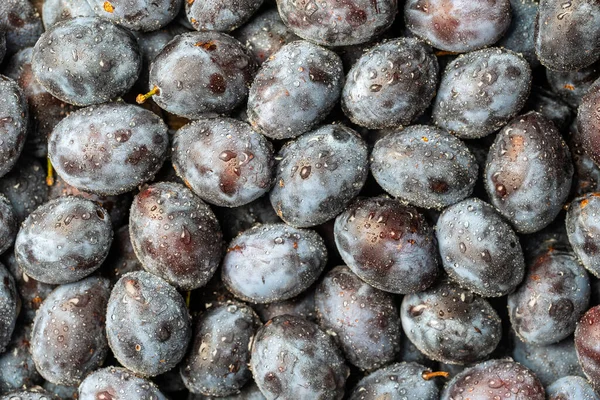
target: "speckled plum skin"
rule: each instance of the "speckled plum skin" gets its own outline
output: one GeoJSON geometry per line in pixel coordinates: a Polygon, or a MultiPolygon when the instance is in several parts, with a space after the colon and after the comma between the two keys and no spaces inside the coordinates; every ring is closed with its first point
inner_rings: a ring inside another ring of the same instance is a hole
{"type": "Polygon", "coordinates": [[[38,311],[34,322],[31,340],[31,352],[38,372],[47,380],[56,384],[71,386],[78,385],[85,377],[89,373],[97,369],[103,363],[108,350],[108,346],[105,331],[105,322],[106,308],[110,292],[110,284],[107,279],[95,277],[89,277],[75,283],[61,285],[48,296],[38,311]]]}
{"type": "Polygon", "coordinates": [[[566,1],[540,0],[538,15],[535,26],[535,47],[536,53],[541,63],[548,68],[557,71],[573,71],[589,66],[597,60],[600,54],[600,4],[593,0],[572,0],[566,1]]]}
{"type": "Polygon", "coordinates": [[[352,271],[369,284],[383,291],[403,294],[423,291],[433,283],[438,273],[438,266],[435,237],[431,228],[422,215],[414,208],[405,206],[396,200],[385,198],[360,198],[355,201],[341,214],[335,220],[334,235],[337,248],[342,258],[352,271]]]}
{"type": "Polygon", "coordinates": [[[399,313],[392,295],[372,287],[361,280],[347,266],[339,266],[328,272],[317,287],[315,295],[315,303],[319,324],[322,330],[335,332],[339,344],[346,357],[347,361],[364,370],[374,370],[394,361],[400,346],[401,327],[399,313]]]}
{"type": "Polygon", "coordinates": [[[108,253],[113,235],[110,219],[106,210],[90,200],[77,197],[62,197],[50,201],[37,208],[23,223],[17,237],[15,244],[15,253],[18,264],[28,275],[41,282],[55,284],[75,282],[87,276],[100,267],[108,253]]]}
{"type": "Polygon", "coordinates": [[[538,231],[549,224],[559,213],[567,199],[572,184],[573,168],[568,147],[553,124],[539,113],[531,112],[514,119],[499,132],[489,152],[484,177],[484,184],[492,204],[513,226],[518,233],[530,233],[538,231]]]}
{"type": "Polygon", "coordinates": [[[571,375],[584,376],[583,372],[579,364],[572,336],[560,342],[545,346],[540,346],[524,343],[513,333],[514,339],[514,347],[510,356],[517,362],[531,370],[545,387],[546,387],[561,377],[571,375]]]}
{"type": "Polygon", "coordinates": [[[307,400],[311,399],[332,400],[341,400],[344,394],[344,384],[349,372],[341,353],[330,336],[324,332],[315,324],[299,317],[286,315],[276,317],[258,330],[252,348],[252,355],[250,365],[253,372],[254,380],[267,400],[284,399],[292,399],[307,400]]]}
{"type": "Polygon", "coordinates": [[[600,191],[600,167],[594,163],[592,159],[587,153],[581,140],[581,136],[575,123],[570,125],[569,132],[570,136],[568,142],[574,167],[573,185],[575,196],[582,196],[586,194],[600,191]]]}
{"type": "Polygon", "coordinates": [[[441,209],[460,201],[471,195],[477,179],[479,170],[476,159],[464,143],[459,139],[442,129],[424,125],[414,125],[402,130],[392,132],[376,142],[371,155],[371,171],[379,185],[388,193],[414,206],[425,208],[441,209]]]}
{"type": "Polygon", "coordinates": [[[596,390],[600,389],[600,364],[598,360],[600,359],[600,306],[595,306],[587,311],[578,323],[575,332],[575,346],[580,364],[586,377],[588,378],[596,390]]]}
{"type": "Polygon", "coordinates": [[[260,318],[262,322],[266,322],[275,317],[286,314],[301,317],[314,322],[316,321],[315,294],[315,288],[309,288],[296,297],[286,300],[263,304],[252,304],[252,307],[260,318]]]}
{"type": "Polygon", "coordinates": [[[137,195],[134,199],[130,213],[130,236],[134,250],[145,270],[161,277],[171,284],[183,290],[191,290],[205,285],[214,273],[220,262],[222,245],[222,234],[214,213],[203,201],[182,185],[168,182],[161,182],[148,187],[137,195]]]}
{"type": "Polygon", "coordinates": [[[353,123],[372,129],[390,128],[408,124],[423,113],[435,95],[438,75],[438,63],[430,48],[426,44],[415,38],[399,38],[376,45],[358,59],[349,72],[341,97],[343,110],[353,123]]]}
{"type": "Polygon", "coordinates": [[[115,102],[84,108],[69,115],[55,127],[49,139],[48,154],[58,174],[69,184],[80,190],[102,195],[118,195],[129,191],[154,177],[166,158],[169,141],[166,124],[153,112],[137,106],[120,102],[115,102]]]}
{"type": "Polygon", "coordinates": [[[267,303],[289,299],[301,293],[314,283],[321,273],[327,262],[327,252],[323,239],[314,231],[294,228],[281,223],[260,225],[243,232],[230,243],[222,263],[222,279],[227,289],[240,299],[255,303],[267,303]]]}
{"type": "Polygon", "coordinates": [[[367,400],[400,399],[439,400],[439,390],[434,380],[425,381],[422,377],[423,372],[429,368],[414,362],[403,362],[390,365],[371,373],[360,380],[350,395],[349,400],[367,400]]]}
{"type": "Polygon", "coordinates": [[[41,12],[42,12],[42,19],[44,26],[47,30],[60,21],[72,18],[81,17],[92,17],[96,15],[86,0],[44,0],[41,12]]]}
{"type": "Polygon", "coordinates": [[[124,275],[113,287],[108,303],[106,315],[106,333],[109,346],[120,364],[141,376],[156,376],[173,368],[184,356],[191,337],[191,323],[184,299],[175,288],[162,279],[145,271],[136,271],[124,275]]]}
{"type": "Polygon", "coordinates": [[[284,23],[298,36],[315,43],[326,46],[343,46],[363,43],[373,40],[389,28],[394,21],[398,8],[397,0],[382,0],[375,2],[364,0],[348,0],[340,1],[328,0],[324,1],[304,0],[297,1],[289,0],[277,0],[278,9],[284,23]]]}
{"type": "Polygon", "coordinates": [[[117,26],[106,20],[93,17],[80,17],[59,22],[44,33],[34,47],[32,58],[32,70],[40,84],[54,96],[68,103],[83,106],[102,103],[122,95],[133,86],[139,75],[142,63],[141,55],[135,37],[125,29],[117,26]]]}
{"type": "Polygon", "coordinates": [[[440,254],[444,268],[450,277],[463,287],[485,297],[499,297],[513,292],[522,280],[525,272],[525,262],[519,239],[511,227],[492,206],[476,198],[471,198],[446,208],[437,221],[436,231],[440,254]]]}
{"type": "Polygon", "coordinates": [[[29,107],[29,123],[27,136],[24,147],[23,153],[42,158],[47,157],[48,143],[48,137],[54,128],[64,117],[78,107],[66,103],[53,96],[39,83],[33,74],[31,62],[33,50],[31,46],[20,51],[11,57],[4,69],[5,74],[16,81],[23,91],[29,107]]]}
{"type": "Polygon", "coordinates": [[[237,207],[251,202],[267,193],[272,186],[274,161],[272,145],[264,136],[254,131],[247,123],[229,118],[214,118],[195,120],[178,130],[173,139],[172,162],[177,173],[198,196],[209,203],[224,207],[237,207]]]}
{"type": "Polygon", "coordinates": [[[406,26],[412,33],[428,42],[432,46],[441,50],[460,53],[476,50],[492,44],[500,39],[511,23],[511,8],[509,0],[489,0],[481,1],[459,0],[407,0],[404,6],[404,15],[406,26]]]}
{"type": "Polygon", "coordinates": [[[546,393],[548,397],[548,400],[600,400],[600,396],[595,392],[590,382],[583,378],[578,376],[564,376],[553,383],[546,388],[546,393]]]}
{"type": "Polygon", "coordinates": [[[219,31],[226,32],[231,31],[241,26],[252,17],[253,14],[259,9],[264,0],[226,0],[218,1],[196,0],[189,0],[184,2],[186,15],[191,25],[198,31],[219,31]]]}
{"type": "Polygon", "coordinates": [[[2,133],[2,140],[0,144],[0,177],[6,175],[14,166],[23,149],[28,130],[28,121],[29,115],[26,97],[21,89],[15,81],[3,75],[0,75],[0,130],[2,133]]]}
{"type": "Polygon", "coordinates": [[[508,400],[545,400],[544,388],[532,371],[509,359],[493,359],[466,369],[457,375],[446,385],[440,400],[456,400],[468,394],[469,400],[489,400],[495,397],[508,400]]]}
{"type": "Polygon", "coordinates": [[[37,371],[30,353],[31,324],[21,324],[14,332],[11,340],[4,353],[0,354],[0,393],[8,393],[12,391],[18,390],[23,387],[31,387],[37,384],[41,384],[43,380],[37,371]]]}
{"type": "Polygon", "coordinates": [[[0,31],[5,31],[6,49],[8,55],[13,54],[24,48],[33,46],[43,32],[43,25],[39,14],[30,1],[16,0],[5,0],[0,3],[0,31]]]}
{"type": "Polygon", "coordinates": [[[590,193],[577,198],[571,202],[567,211],[566,224],[568,237],[574,252],[585,268],[596,277],[600,277],[600,248],[597,241],[600,236],[600,224],[598,220],[598,215],[600,215],[600,193],[590,193]]]}
{"type": "Polygon", "coordinates": [[[245,101],[253,78],[256,66],[253,58],[242,44],[226,34],[215,32],[192,32],[179,35],[165,46],[151,64],[149,78],[149,89],[157,88],[159,92],[152,97],[158,106],[171,113],[191,119],[211,117],[230,112],[245,101]]]}
{"type": "Polygon", "coordinates": [[[0,193],[0,254],[5,252],[9,247],[13,245],[18,231],[18,221],[17,216],[10,202],[5,196],[0,193]]]}
{"type": "Polygon", "coordinates": [[[10,172],[0,179],[0,193],[4,194],[10,202],[20,223],[41,204],[45,203],[48,198],[48,187],[45,180],[46,176],[46,172],[38,160],[27,157],[21,157],[17,162],[15,166],[10,172]]]}
{"type": "Polygon", "coordinates": [[[282,21],[277,9],[273,8],[256,14],[249,22],[237,29],[234,35],[248,50],[254,57],[259,66],[268,59],[280,49],[283,45],[299,39],[282,21]]]}
{"type": "Polygon", "coordinates": [[[288,224],[297,227],[310,227],[326,222],[342,212],[347,205],[362,189],[368,174],[368,148],[364,140],[354,131],[341,124],[334,124],[324,126],[287,143],[280,151],[277,157],[275,184],[270,193],[270,201],[278,216],[288,224]]]}
{"type": "Polygon", "coordinates": [[[4,352],[10,340],[15,327],[17,318],[20,310],[20,299],[15,284],[14,279],[4,265],[0,264],[0,349],[0,354],[4,352]]]}
{"type": "Polygon", "coordinates": [[[111,367],[96,370],[91,374],[86,377],[80,385],[78,390],[79,400],[96,400],[100,399],[113,400],[167,400],[167,397],[159,390],[157,386],[150,381],[139,377],[124,368],[109,366],[111,367]]]}
{"type": "Polygon", "coordinates": [[[534,28],[538,10],[538,2],[534,0],[510,0],[512,18],[510,26],[502,38],[498,43],[498,46],[506,48],[522,55],[529,63],[532,68],[539,67],[540,63],[535,53],[534,28]]]}
{"type": "Polygon", "coordinates": [[[262,64],[250,88],[247,109],[248,118],[253,127],[271,139],[286,139],[296,137],[312,129],[327,116],[338,100],[344,83],[344,74],[341,60],[338,55],[331,51],[306,41],[296,41],[285,45],[262,64]]]}
{"type": "Polygon", "coordinates": [[[180,369],[184,384],[191,392],[220,397],[235,394],[247,383],[252,380],[252,374],[248,367],[250,359],[250,348],[257,329],[262,325],[259,318],[250,307],[241,303],[230,302],[213,305],[195,321],[193,341],[186,357],[181,364],[180,369]]]}
{"type": "Polygon", "coordinates": [[[530,66],[522,56],[509,50],[497,48],[490,48],[469,53],[458,57],[445,68],[433,107],[433,118],[436,124],[463,139],[481,138],[499,129],[518,113],[524,105],[529,94],[532,77],[530,66]]]}
{"type": "Polygon", "coordinates": [[[36,386],[31,388],[13,392],[0,397],[0,400],[12,400],[16,399],[23,400],[60,400],[59,397],[51,393],[40,387],[36,386]]]}
{"type": "Polygon", "coordinates": [[[253,381],[246,385],[241,389],[239,393],[230,396],[218,397],[209,397],[199,394],[190,393],[187,400],[248,400],[264,400],[266,399],[259,389],[253,381]]]}
{"type": "Polygon", "coordinates": [[[600,165],[600,134],[598,130],[600,127],[600,80],[596,80],[582,100],[578,109],[577,122],[577,128],[579,132],[579,137],[583,148],[591,159],[598,165],[600,165]]]}
{"type": "Polygon", "coordinates": [[[588,276],[585,270],[577,261],[574,254],[552,250],[539,256],[529,265],[527,274],[522,284],[515,293],[508,295],[508,305],[509,315],[513,329],[522,340],[528,343],[539,345],[548,345],[564,339],[573,333],[577,322],[581,316],[588,308],[590,296],[590,284],[588,276]]]}
{"type": "Polygon", "coordinates": [[[600,75],[600,63],[595,63],[588,67],[575,71],[562,72],[546,69],[546,77],[550,88],[555,93],[563,100],[569,104],[572,108],[578,108],[582,100],[592,85],[600,75]]]}
{"type": "Polygon", "coordinates": [[[183,0],[112,0],[108,1],[102,0],[86,0],[97,16],[111,21],[131,30],[142,31],[155,31],[165,26],[176,17],[182,6],[183,0]]]}
{"type": "Polygon", "coordinates": [[[501,337],[501,321],[497,313],[486,300],[448,281],[442,281],[433,287],[423,292],[407,295],[403,299],[400,313],[404,332],[417,348],[431,359],[450,364],[466,364],[485,359],[497,346],[501,337]]]}

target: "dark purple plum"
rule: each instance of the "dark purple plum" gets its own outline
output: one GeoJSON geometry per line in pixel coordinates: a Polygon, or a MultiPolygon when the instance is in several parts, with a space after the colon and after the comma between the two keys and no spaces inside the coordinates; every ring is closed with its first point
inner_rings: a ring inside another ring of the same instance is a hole
{"type": "Polygon", "coordinates": [[[129,226],[126,225],[115,231],[111,248],[102,268],[102,272],[104,276],[110,279],[113,284],[117,282],[122,276],[128,273],[142,270],[143,268],[141,263],[137,257],[130,239],[129,226]]]}
{"type": "Polygon", "coordinates": [[[423,39],[437,49],[452,52],[466,52],[476,50],[491,45],[500,39],[511,24],[511,8],[509,0],[489,0],[481,1],[459,0],[407,0],[404,6],[404,17],[407,28],[415,35],[423,39]]]}
{"type": "Polygon", "coordinates": [[[578,323],[575,332],[575,347],[581,367],[585,375],[590,381],[597,392],[600,388],[600,306],[595,306],[587,311],[578,323]]]}
{"type": "Polygon", "coordinates": [[[15,255],[18,263],[25,273],[37,280],[45,283],[60,284],[78,281],[98,269],[108,254],[113,235],[111,223],[107,213],[104,209],[92,201],[77,197],[61,197],[50,201],[37,208],[22,224],[15,243],[15,255]]]}
{"type": "Polygon", "coordinates": [[[29,47],[34,45],[44,30],[40,15],[29,0],[5,0],[0,2],[0,31],[5,31],[6,46],[7,54],[10,55],[15,53],[24,48],[29,47]]]}
{"type": "Polygon", "coordinates": [[[6,350],[16,325],[17,320],[21,307],[21,302],[14,280],[12,276],[4,265],[0,264],[0,341],[0,354],[6,350]]]}
{"type": "Polygon", "coordinates": [[[371,129],[392,128],[409,124],[422,114],[430,104],[436,92],[438,76],[438,62],[429,46],[415,38],[397,38],[372,47],[359,58],[349,71],[341,96],[341,104],[344,112],[353,123],[371,129]]]}
{"type": "Polygon", "coordinates": [[[238,29],[233,35],[243,44],[254,57],[259,66],[268,59],[280,49],[283,45],[299,39],[283,22],[276,8],[271,8],[256,14],[250,21],[238,29]]]}
{"type": "Polygon", "coordinates": [[[193,121],[179,129],[174,136],[171,158],[176,172],[192,190],[198,196],[209,203],[224,207],[237,207],[251,202],[266,194],[272,187],[274,159],[272,145],[264,136],[254,131],[247,123],[229,118],[212,118],[193,121]]]}
{"type": "Polygon", "coordinates": [[[489,151],[484,180],[485,187],[491,202],[498,210],[513,226],[518,233],[533,233],[547,226],[559,213],[567,199],[571,187],[573,170],[569,149],[552,122],[536,112],[531,112],[514,119],[499,132],[489,151]]]}
{"type": "Polygon", "coordinates": [[[37,208],[48,200],[48,187],[46,184],[46,172],[40,163],[36,159],[25,157],[21,157],[10,172],[0,179],[0,193],[4,194],[11,204],[19,222],[23,222],[27,216],[37,208]]]}
{"type": "Polygon", "coordinates": [[[527,343],[537,345],[547,345],[558,342],[568,337],[574,332],[576,323],[588,308],[591,290],[588,276],[585,270],[578,262],[574,254],[555,250],[551,250],[536,257],[528,266],[527,274],[520,287],[513,293],[508,296],[508,307],[510,320],[513,328],[520,339],[527,343]]]}
{"type": "Polygon", "coordinates": [[[113,287],[107,307],[106,318],[106,335],[112,352],[121,365],[141,376],[156,376],[166,372],[175,367],[184,356],[191,337],[191,323],[184,299],[175,288],[162,279],[145,271],[137,271],[124,274],[113,287]]]}
{"type": "Polygon", "coordinates": [[[316,319],[315,296],[315,291],[313,288],[309,288],[299,295],[291,299],[264,304],[252,304],[252,308],[256,311],[262,322],[265,323],[274,317],[287,314],[297,316],[314,322],[316,319]]]}
{"type": "Polygon", "coordinates": [[[59,397],[53,394],[38,386],[35,386],[28,389],[24,389],[10,393],[0,397],[0,400],[60,400],[59,397]]]}
{"type": "Polygon", "coordinates": [[[497,346],[501,338],[502,330],[500,317],[486,300],[448,281],[443,281],[426,291],[414,294],[406,295],[402,301],[401,312],[402,327],[406,335],[419,350],[434,360],[450,364],[466,364],[485,359],[497,346]]]}
{"type": "Polygon", "coordinates": [[[39,83],[54,96],[67,103],[84,106],[103,103],[124,94],[131,88],[137,79],[142,65],[142,60],[136,39],[130,32],[106,20],[94,17],[80,17],[59,22],[46,31],[35,45],[32,56],[32,70],[39,83]]]}
{"type": "Polygon", "coordinates": [[[600,193],[595,192],[586,194],[573,200],[568,207],[566,221],[567,232],[569,240],[574,252],[585,268],[596,277],[600,277],[600,248],[597,241],[600,236],[600,222],[597,217],[600,213],[600,193]]]}
{"type": "Polygon", "coordinates": [[[401,327],[399,313],[392,294],[374,288],[361,280],[347,266],[339,266],[328,272],[317,287],[315,294],[315,304],[320,327],[327,332],[334,332],[347,361],[364,370],[372,370],[380,368],[393,361],[398,353],[400,345],[401,327]]]}
{"type": "Polygon", "coordinates": [[[576,123],[572,123],[570,129],[569,146],[574,167],[574,174],[573,178],[574,194],[577,196],[581,196],[587,193],[600,192],[600,168],[587,153],[581,140],[581,136],[576,123]]]}
{"type": "Polygon", "coordinates": [[[62,285],[53,291],[44,301],[37,313],[34,322],[31,340],[31,352],[38,372],[47,380],[56,384],[71,386],[79,384],[87,374],[99,368],[103,363],[108,351],[108,347],[105,331],[105,322],[106,308],[110,292],[110,284],[107,279],[95,277],[89,277],[78,282],[62,285]]]}
{"type": "Polygon", "coordinates": [[[166,124],[154,113],[139,106],[118,102],[80,109],[66,117],[54,128],[49,139],[48,155],[59,175],[69,184],[80,190],[102,195],[118,195],[129,191],[154,177],[166,158],[169,141],[166,124]]]}
{"type": "Polygon", "coordinates": [[[182,185],[174,183],[163,182],[151,185],[139,193],[134,199],[130,214],[129,224],[131,241],[136,254],[145,270],[159,276],[180,289],[189,290],[205,285],[218,267],[222,253],[222,234],[214,213],[203,201],[182,185]]]}
{"type": "Polygon", "coordinates": [[[53,383],[47,381],[41,386],[47,391],[55,395],[59,398],[63,400],[79,400],[78,391],[78,386],[73,386],[57,385],[53,383]]]}
{"type": "Polygon", "coordinates": [[[24,146],[28,130],[29,119],[27,100],[23,92],[19,86],[14,80],[0,74],[0,132],[2,132],[2,139],[0,142],[0,177],[4,176],[15,166],[24,146]]]}
{"type": "Polygon", "coordinates": [[[335,242],[342,258],[352,271],[369,284],[381,290],[402,294],[418,292],[427,289],[434,281],[438,273],[438,264],[435,238],[433,231],[423,216],[414,208],[405,206],[396,200],[385,198],[360,198],[355,201],[341,214],[336,219],[334,229],[335,242]]]}
{"type": "Polygon", "coordinates": [[[173,20],[179,12],[183,4],[184,0],[112,0],[108,1],[102,0],[87,0],[87,2],[97,16],[111,21],[131,30],[154,31],[163,27],[173,20]]]}
{"type": "Polygon", "coordinates": [[[343,46],[363,43],[373,40],[388,29],[394,21],[398,10],[397,0],[382,0],[375,3],[367,0],[350,0],[340,1],[328,0],[320,2],[309,0],[294,1],[282,0],[277,0],[278,9],[284,23],[297,35],[305,39],[324,46],[343,46]]]}
{"type": "Polygon", "coordinates": [[[522,56],[509,50],[497,48],[490,48],[459,56],[445,68],[433,107],[433,118],[436,124],[463,139],[481,138],[501,128],[522,109],[528,97],[532,78],[531,68],[522,56]]]}
{"type": "Polygon", "coordinates": [[[108,212],[113,228],[118,228],[127,223],[130,209],[133,197],[133,193],[127,193],[119,195],[100,195],[82,191],[65,182],[60,176],[56,175],[53,177],[54,183],[48,188],[49,200],[67,196],[75,196],[84,198],[96,202],[108,212]]]}
{"type": "Polygon", "coordinates": [[[217,216],[220,220],[225,240],[230,241],[240,233],[259,224],[275,223],[282,222],[276,213],[271,204],[268,196],[264,196],[252,202],[242,206],[231,208],[223,208],[216,210],[217,216]]]}
{"type": "Polygon", "coordinates": [[[572,71],[584,68],[594,63],[600,56],[600,4],[594,0],[570,0],[566,1],[548,0],[540,0],[539,9],[535,27],[535,51],[541,63],[549,69],[559,71],[572,71]]]}
{"type": "Polygon", "coordinates": [[[535,25],[538,9],[538,2],[535,0],[510,0],[511,10],[511,24],[498,44],[500,46],[521,54],[529,63],[532,68],[539,67],[540,63],[535,52],[535,25]]]}
{"type": "Polygon", "coordinates": [[[521,282],[525,272],[525,263],[523,253],[517,236],[511,227],[492,206],[476,198],[471,198],[446,208],[437,221],[436,232],[442,264],[449,276],[463,287],[485,297],[497,297],[506,295],[514,291],[521,282]]]}
{"type": "Polygon", "coordinates": [[[598,394],[593,388],[589,381],[579,376],[566,376],[557,380],[546,388],[546,393],[548,397],[548,400],[600,400],[600,396],[598,394]]]}
{"type": "Polygon", "coordinates": [[[46,30],[50,28],[55,24],[60,21],[72,18],[81,17],[92,17],[96,14],[94,12],[86,0],[43,0],[43,5],[41,10],[43,23],[46,30]]]}
{"type": "Polygon", "coordinates": [[[600,64],[596,63],[588,67],[576,71],[560,72],[546,69],[546,77],[552,91],[572,107],[577,108],[581,103],[582,99],[596,79],[600,76],[600,64]]]}
{"type": "Polygon", "coordinates": [[[491,400],[495,399],[518,400],[545,400],[545,392],[543,386],[532,371],[509,359],[493,359],[476,365],[463,371],[457,375],[446,385],[440,400],[455,400],[467,397],[470,400],[491,400]]]}
{"type": "Polygon", "coordinates": [[[560,342],[545,346],[538,346],[522,342],[514,333],[510,336],[513,338],[514,346],[510,356],[517,362],[530,369],[538,378],[542,384],[546,387],[558,379],[570,375],[584,376],[583,372],[579,364],[572,336],[560,342]]]}
{"type": "Polygon", "coordinates": [[[260,7],[264,0],[220,0],[216,1],[200,0],[188,0],[184,2],[186,14],[189,21],[194,28],[199,31],[220,31],[225,32],[232,31],[246,23],[260,7]]]}
{"type": "Polygon", "coordinates": [[[350,395],[349,400],[417,399],[422,400],[439,400],[439,390],[434,380],[424,380],[423,373],[429,369],[417,363],[412,362],[408,363],[404,362],[402,363],[397,363],[375,371],[361,379],[350,395]]]}
{"type": "Polygon", "coordinates": [[[0,253],[4,253],[7,249],[13,245],[18,231],[18,219],[13,207],[8,199],[0,193],[0,253]]]}
{"type": "Polygon", "coordinates": [[[10,341],[4,353],[0,354],[0,394],[11,392],[19,389],[23,387],[31,387],[42,383],[43,380],[37,371],[31,356],[30,351],[31,324],[21,324],[16,328],[10,341]]]}
{"type": "Polygon", "coordinates": [[[316,127],[330,112],[339,98],[343,86],[344,78],[342,62],[338,55],[329,50],[306,41],[295,41],[285,45],[262,64],[250,88],[247,109],[248,118],[253,127],[271,139],[286,139],[296,137],[316,127]]]}
{"type": "Polygon", "coordinates": [[[187,400],[264,400],[266,399],[257,386],[254,382],[252,382],[244,386],[239,393],[230,396],[218,397],[206,396],[199,394],[190,393],[187,400]]]}
{"type": "Polygon", "coordinates": [[[216,32],[192,32],[179,35],[166,45],[151,63],[149,77],[150,92],[137,98],[138,104],[150,97],[163,109],[176,115],[192,119],[215,116],[232,111],[244,102],[248,94],[248,88],[253,78],[256,66],[253,58],[242,44],[228,35],[216,32]],[[196,72],[202,70],[201,74],[196,72]]]}
{"type": "Polygon", "coordinates": [[[15,54],[8,62],[4,70],[5,74],[16,81],[23,91],[29,107],[29,126],[27,136],[24,147],[24,153],[37,157],[45,158],[48,150],[48,138],[53,129],[64,117],[77,108],[56,98],[45,89],[37,80],[33,74],[31,62],[33,49],[32,47],[28,47],[15,54]]]}
{"type": "Polygon", "coordinates": [[[345,383],[349,370],[340,351],[335,344],[331,336],[322,331],[317,325],[302,318],[288,315],[282,315],[274,318],[257,331],[252,347],[252,353],[250,365],[256,383],[263,394],[268,400],[281,399],[305,399],[338,400],[343,397],[345,383]]]}
{"type": "Polygon", "coordinates": [[[368,172],[368,150],[366,142],[354,131],[341,124],[330,124],[305,134],[283,146],[277,156],[275,184],[270,193],[270,201],[278,216],[288,224],[297,227],[309,227],[321,224],[337,216],[361,190],[367,178],[368,172]]]}
{"type": "Polygon", "coordinates": [[[464,142],[442,129],[425,125],[414,125],[402,130],[395,131],[378,140],[375,144],[371,156],[371,171],[378,184],[387,192],[403,201],[415,206],[425,208],[441,209],[465,199],[472,194],[478,175],[478,166],[475,158],[464,142]]]}
{"type": "Polygon", "coordinates": [[[260,319],[249,306],[234,302],[228,302],[210,306],[195,322],[193,339],[186,357],[180,365],[181,375],[186,386],[192,393],[200,393],[205,395],[222,397],[238,393],[243,386],[252,380],[252,374],[248,367],[250,359],[250,348],[256,331],[261,325],[260,319]]]}
{"type": "Polygon", "coordinates": [[[99,369],[87,376],[79,386],[78,397],[79,400],[167,400],[167,397],[161,393],[157,386],[145,379],[139,377],[124,368],[114,367],[99,369]]]}
{"type": "Polygon", "coordinates": [[[313,284],[322,272],[327,262],[327,253],[323,239],[314,231],[294,228],[281,223],[260,225],[243,232],[230,243],[222,264],[222,280],[228,290],[242,300],[257,303],[268,303],[290,299],[301,293],[313,284]]]}
{"type": "Polygon", "coordinates": [[[587,93],[583,98],[578,110],[577,121],[577,127],[582,147],[591,159],[598,165],[600,165],[600,134],[598,130],[600,127],[600,78],[590,87],[587,93]]]}

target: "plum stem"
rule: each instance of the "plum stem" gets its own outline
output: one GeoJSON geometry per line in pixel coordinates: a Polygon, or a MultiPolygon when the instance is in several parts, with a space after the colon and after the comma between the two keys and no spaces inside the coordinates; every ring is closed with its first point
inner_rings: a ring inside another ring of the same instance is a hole
{"type": "Polygon", "coordinates": [[[136,97],[136,101],[138,104],[142,104],[147,100],[153,96],[160,93],[159,87],[155,86],[154,86],[152,90],[145,94],[140,94],[136,97]]]}
{"type": "Polygon", "coordinates": [[[436,372],[430,371],[424,371],[422,374],[422,378],[427,381],[437,377],[449,378],[449,373],[444,371],[434,371],[436,372]]]}
{"type": "Polygon", "coordinates": [[[53,166],[51,161],[49,157],[47,157],[47,173],[46,182],[47,186],[51,186],[55,183],[53,166]]]}

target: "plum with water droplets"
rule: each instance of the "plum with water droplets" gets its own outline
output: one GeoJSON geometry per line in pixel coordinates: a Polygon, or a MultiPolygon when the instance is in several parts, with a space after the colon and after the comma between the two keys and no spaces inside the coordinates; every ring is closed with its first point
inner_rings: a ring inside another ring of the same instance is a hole
{"type": "Polygon", "coordinates": [[[113,235],[111,223],[107,213],[104,209],[92,201],[78,197],[60,197],[44,204],[36,209],[22,224],[15,243],[15,254],[18,263],[25,273],[37,280],[45,283],[60,284],[78,281],[98,269],[108,254],[113,235]]]}
{"type": "Polygon", "coordinates": [[[186,15],[193,28],[199,31],[219,31],[226,32],[231,31],[245,24],[260,7],[263,3],[263,0],[220,0],[216,1],[204,0],[188,0],[184,2],[186,15]]]}
{"type": "Polygon", "coordinates": [[[163,27],[173,20],[177,15],[181,8],[184,0],[111,0],[107,1],[103,0],[86,0],[90,7],[98,17],[109,20],[131,30],[154,31],[163,27]]]}
{"type": "Polygon", "coordinates": [[[575,198],[569,205],[567,212],[566,223],[568,238],[575,254],[586,269],[596,277],[600,277],[600,247],[598,247],[597,240],[600,234],[600,225],[598,219],[600,212],[600,193],[594,192],[575,198]]]}
{"type": "Polygon", "coordinates": [[[24,147],[28,130],[29,119],[29,114],[27,100],[22,90],[14,80],[0,74],[0,132],[2,132],[2,138],[0,141],[0,177],[6,175],[15,165],[24,147]]]}
{"type": "Polygon", "coordinates": [[[80,385],[78,390],[79,400],[167,400],[167,397],[151,382],[135,375],[123,368],[115,367],[111,367],[99,369],[87,376],[80,385]]]}
{"type": "Polygon", "coordinates": [[[0,393],[6,393],[17,390],[23,387],[30,387],[37,384],[41,384],[43,380],[37,371],[30,352],[30,340],[32,328],[30,323],[25,324],[21,322],[14,332],[11,340],[6,348],[6,351],[0,355],[0,393]]]}
{"type": "Polygon", "coordinates": [[[5,0],[0,3],[0,31],[5,32],[6,50],[7,54],[13,54],[27,47],[33,46],[44,31],[40,15],[29,0],[5,0]]]}
{"type": "Polygon", "coordinates": [[[67,19],[79,17],[93,17],[95,13],[86,0],[43,0],[43,5],[41,10],[42,14],[42,21],[46,30],[48,29],[58,22],[67,19]]]}
{"type": "Polygon", "coordinates": [[[577,121],[577,127],[582,147],[589,157],[598,165],[600,165],[600,135],[598,131],[600,128],[600,79],[595,81],[583,98],[578,110],[577,121]]]}
{"type": "Polygon", "coordinates": [[[551,384],[545,389],[549,400],[600,400],[600,396],[594,390],[589,381],[579,376],[565,376],[551,384]]]}
{"type": "Polygon", "coordinates": [[[17,217],[19,223],[25,220],[28,215],[48,200],[48,187],[46,184],[46,172],[38,160],[27,157],[22,157],[10,172],[0,179],[0,193],[7,197],[10,202],[17,217]]]}

